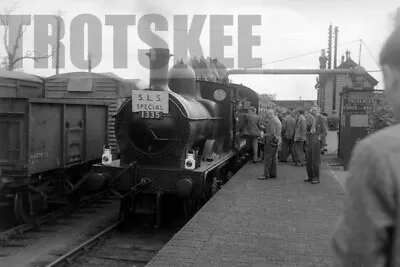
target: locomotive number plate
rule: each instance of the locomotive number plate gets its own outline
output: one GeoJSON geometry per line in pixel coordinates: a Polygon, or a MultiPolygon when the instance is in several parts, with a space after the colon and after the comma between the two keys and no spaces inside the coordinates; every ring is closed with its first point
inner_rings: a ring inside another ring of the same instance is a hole
{"type": "Polygon", "coordinates": [[[163,113],[158,111],[142,111],[140,112],[141,114],[141,118],[144,119],[163,119],[163,113]]]}

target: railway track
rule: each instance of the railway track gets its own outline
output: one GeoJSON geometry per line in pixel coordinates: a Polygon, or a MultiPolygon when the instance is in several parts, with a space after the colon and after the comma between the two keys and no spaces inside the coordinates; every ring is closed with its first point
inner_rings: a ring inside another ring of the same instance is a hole
{"type": "Polygon", "coordinates": [[[54,253],[65,250],[88,234],[92,233],[115,218],[118,213],[119,207],[119,199],[112,197],[106,192],[101,192],[87,198],[80,203],[79,208],[75,209],[71,206],[65,207],[39,218],[36,224],[22,225],[13,228],[1,233],[2,239],[2,243],[0,247],[0,267],[17,266],[42,266],[39,262],[54,258],[54,253]]]}
{"type": "Polygon", "coordinates": [[[43,226],[49,223],[56,223],[57,219],[64,217],[66,217],[73,212],[79,210],[79,209],[97,202],[109,195],[108,191],[104,189],[104,191],[97,193],[82,199],[80,203],[77,207],[73,205],[68,205],[55,210],[40,217],[33,223],[21,224],[17,226],[13,227],[2,232],[0,232],[0,242],[2,245],[6,245],[10,242],[12,238],[18,235],[22,235],[27,232],[34,230],[39,229],[43,226]]]}
{"type": "Polygon", "coordinates": [[[138,267],[146,265],[186,222],[183,212],[176,210],[177,205],[169,205],[174,211],[169,211],[172,217],[164,223],[164,227],[158,228],[151,226],[147,226],[138,218],[131,220],[123,224],[123,220],[116,219],[98,228],[98,232],[90,234],[76,244],[72,246],[70,250],[61,251],[53,254],[56,258],[50,261],[37,263],[35,267],[47,267],[70,266],[78,267],[83,266],[87,267],[104,266],[110,267],[115,266],[134,266],[138,267]]]}
{"type": "Polygon", "coordinates": [[[123,230],[118,230],[122,222],[116,221],[95,235],[76,245],[74,248],[63,254],[60,254],[58,258],[50,262],[35,266],[40,267],[48,267],[71,266],[78,267],[83,266],[87,267],[102,266],[127,266],[131,267],[134,266],[138,267],[145,266],[172,237],[182,227],[158,228],[143,227],[131,228],[127,228],[123,230]]]}

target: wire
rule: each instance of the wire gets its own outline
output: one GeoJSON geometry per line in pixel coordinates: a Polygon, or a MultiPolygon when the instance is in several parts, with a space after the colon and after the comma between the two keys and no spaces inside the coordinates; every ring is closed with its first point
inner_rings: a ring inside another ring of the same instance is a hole
{"type": "Polygon", "coordinates": [[[380,63],[379,65],[378,63],[375,57],[374,57],[369,49],[365,43],[361,38],[360,40],[361,42],[367,51],[374,61],[377,66],[380,67],[380,63]]]}
{"type": "MultiPolygon", "coordinates": [[[[297,55],[285,58],[278,60],[268,62],[258,65],[245,67],[248,68],[252,68],[259,67],[267,65],[284,61],[301,57],[308,55],[315,54],[313,53],[321,52],[321,49],[317,49],[319,50],[314,50],[310,52],[297,55]]],[[[358,42],[361,40],[359,39],[340,44],[336,47],[338,47],[349,44],[353,43],[358,42]]]]}

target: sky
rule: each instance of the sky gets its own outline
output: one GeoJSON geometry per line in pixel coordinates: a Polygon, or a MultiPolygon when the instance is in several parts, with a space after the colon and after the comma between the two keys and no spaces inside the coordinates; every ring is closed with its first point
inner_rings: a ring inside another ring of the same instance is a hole
{"type": "MultiPolygon", "coordinates": [[[[65,35],[62,41],[65,47],[65,67],[60,69],[60,73],[82,71],[73,65],[70,58],[71,51],[77,47],[75,43],[70,44],[71,36],[77,32],[71,29],[70,24],[73,18],[82,14],[92,14],[99,18],[102,23],[102,52],[96,53],[92,52],[94,61],[101,59],[100,64],[91,71],[96,72],[112,72],[124,78],[149,80],[149,71],[140,65],[137,50],[150,48],[138,36],[137,26],[128,26],[128,50],[126,56],[128,60],[127,68],[119,69],[113,67],[113,28],[105,25],[105,15],[136,15],[136,22],[145,14],[160,14],[168,20],[168,32],[155,32],[165,40],[173,54],[174,38],[174,15],[188,15],[190,22],[193,15],[207,15],[206,21],[201,33],[200,41],[204,56],[210,56],[210,15],[226,14],[234,16],[234,25],[225,27],[224,35],[232,35],[233,45],[225,47],[225,57],[233,57],[236,69],[238,66],[238,41],[247,42],[238,36],[238,15],[261,15],[261,26],[253,26],[252,35],[260,35],[260,45],[252,48],[253,57],[262,58],[262,65],[256,68],[281,69],[319,69],[320,50],[328,47],[328,28],[330,23],[339,28],[338,41],[338,65],[342,56],[348,49],[353,59],[368,70],[378,71],[379,53],[385,39],[393,28],[393,16],[400,4],[393,0],[276,0],[249,0],[245,1],[233,0],[204,0],[200,1],[156,0],[133,1],[123,0],[114,1],[106,0],[71,0],[67,1],[55,0],[38,0],[34,1],[20,0],[15,14],[34,15],[53,15],[60,11],[65,24],[65,35]],[[296,56],[309,53],[307,56],[296,56]],[[361,43],[361,58],[359,52],[361,43]]],[[[277,100],[315,100],[317,95],[315,88],[316,75],[237,75],[229,77],[236,83],[241,83],[252,88],[259,93],[276,94],[277,100]]],[[[45,77],[56,74],[49,58],[49,67],[42,69],[35,68],[32,60],[23,60],[23,71],[45,77]]],[[[32,51],[34,47],[34,20],[24,34],[23,47],[25,51],[32,51]]],[[[383,89],[381,72],[370,73],[379,81],[378,89],[383,89]]],[[[15,1],[3,0],[1,7],[11,7],[15,1]]],[[[0,45],[0,56],[6,55],[2,39],[0,45]]],[[[0,25],[0,37],[4,36],[4,27],[0,25]]],[[[178,59],[172,58],[171,64],[178,59]]]]}

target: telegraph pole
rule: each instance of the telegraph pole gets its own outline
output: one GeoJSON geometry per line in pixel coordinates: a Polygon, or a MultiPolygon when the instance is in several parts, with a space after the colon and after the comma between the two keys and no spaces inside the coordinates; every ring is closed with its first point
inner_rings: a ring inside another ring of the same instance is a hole
{"type": "Polygon", "coordinates": [[[91,73],[91,60],[92,56],[90,52],[89,51],[87,58],[88,56],[88,72],[91,73]]]}
{"type": "Polygon", "coordinates": [[[60,50],[60,39],[61,21],[61,17],[63,12],[59,10],[58,10],[56,18],[57,22],[57,28],[56,33],[57,37],[56,52],[56,75],[60,74],[59,73],[59,68],[60,50]]]}
{"type": "Polygon", "coordinates": [[[400,26],[400,7],[397,8],[395,23],[397,29],[398,26],[399,28],[400,26]]]}
{"type": "Polygon", "coordinates": [[[61,17],[57,16],[57,38],[56,55],[56,75],[60,74],[59,73],[59,60],[60,54],[59,56],[60,44],[60,18],[61,17]]]}

